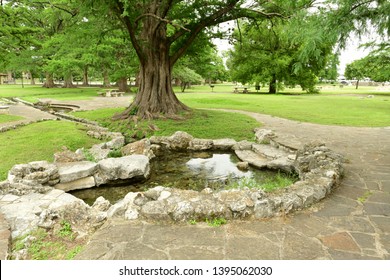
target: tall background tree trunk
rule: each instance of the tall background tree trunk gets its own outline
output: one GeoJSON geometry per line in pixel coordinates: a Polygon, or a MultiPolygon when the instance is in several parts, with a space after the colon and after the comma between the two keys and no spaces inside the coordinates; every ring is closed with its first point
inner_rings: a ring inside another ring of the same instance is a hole
{"type": "Polygon", "coordinates": [[[277,82],[276,75],[273,75],[270,82],[269,87],[269,93],[271,94],[275,94],[276,92],[277,84],[276,84],[277,82]]]}
{"type": "Polygon", "coordinates": [[[30,83],[31,85],[35,85],[35,79],[32,72],[29,72],[30,78],[30,83]]]}
{"type": "Polygon", "coordinates": [[[46,72],[45,75],[46,75],[46,79],[43,85],[43,87],[50,88],[54,88],[55,86],[54,82],[53,75],[52,73],[46,72]]]}
{"type": "Polygon", "coordinates": [[[83,81],[82,85],[84,86],[88,86],[89,85],[88,76],[88,66],[86,65],[83,70],[83,81]]]}
{"type": "Polygon", "coordinates": [[[117,80],[119,81],[117,82],[119,89],[120,92],[129,92],[129,87],[127,81],[127,77],[123,77],[117,80]]]}
{"type": "Polygon", "coordinates": [[[73,88],[76,86],[73,83],[73,78],[71,74],[67,74],[64,78],[64,86],[62,87],[67,88],[73,88]]]}
{"type": "Polygon", "coordinates": [[[109,87],[111,86],[110,83],[108,72],[106,68],[104,68],[103,73],[103,87],[109,87]]]}

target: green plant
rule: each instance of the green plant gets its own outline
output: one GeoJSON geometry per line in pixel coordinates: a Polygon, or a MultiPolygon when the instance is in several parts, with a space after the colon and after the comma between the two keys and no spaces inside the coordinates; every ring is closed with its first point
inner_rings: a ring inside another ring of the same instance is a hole
{"type": "Polygon", "coordinates": [[[71,239],[73,239],[73,232],[72,227],[70,223],[66,221],[62,221],[61,223],[61,227],[59,231],[58,232],[58,236],[61,237],[67,237],[71,239]]]}
{"type": "Polygon", "coordinates": [[[65,220],[60,223],[61,227],[57,232],[51,231],[47,231],[41,228],[36,229],[25,235],[14,240],[12,246],[12,252],[16,252],[26,248],[27,254],[27,259],[34,260],[52,260],[56,259],[60,260],[67,259],[73,259],[81,250],[85,241],[84,239],[75,240],[74,237],[75,236],[70,223],[65,220]]]}
{"type": "Polygon", "coordinates": [[[372,191],[366,191],[363,195],[357,198],[358,201],[362,203],[363,203],[372,195],[372,191]]]}
{"type": "Polygon", "coordinates": [[[115,150],[111,150],[108,154],[108,157],[113,158],[115,158],[122,157],[122,153],[120,149],[113,149],[115,150]]]}
{"type": "Polygon", "coordinates": [[[208,225],[212,227],[219,227],[227,223],[226,219],[222,217],[219,217],[215,218],[211,219],[213,220],[208,220],[210,219],[206,218],[206,220],[205,220],[208,225]]]}
{"type": "Polygon", "coordinates": [[[93,155],[90,151],[91,150],[85,149],[83,147],[82,151],[84,156],[87,161],[96,162],[97,162],[96,158],[93,155]]]}
{"type": "Polygon", "coordinates": [[[271,192],[277,189],[284,188],[293,184],[296,180],[297,179],[295,174],[286,174],[279,172],[278,173],[276,177],[271,179],[267,179],[264,183],[260,185],[260,188],[267,192],[271,192]]]}
{"type": "Polygon", "coordinates": [[[271,192],[281,188],[284,188],[294,183],[297,179],[297,174],[286,174],[279,171],[275,176],[267,178],[262,182],[250,177],[244,177],[237,180],[230,180],[225,189],[235,189],[248,188],[253,189],[255,188],[262,189],[267,192],[271,192]]]}
{"type": "Polygon", "coordinates": [[[71,260],[82,250],[83,246],[79,245],[75,247],[69,251],[66,255],[65,259],[67,260],[71,260]]]}
{"type": "Polygon", "coordinates": [[[196,225],[197,223],[198,222],[194,219],[190,219],[192,220],[189,220],[189,224],[192,225],[196,225]]]}

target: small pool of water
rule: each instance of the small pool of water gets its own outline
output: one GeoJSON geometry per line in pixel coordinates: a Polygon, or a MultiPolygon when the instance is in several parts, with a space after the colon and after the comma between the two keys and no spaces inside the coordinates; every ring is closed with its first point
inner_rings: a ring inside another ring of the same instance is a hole
{"type": "Polygon", "coordinates": [[[83,200],[90,205],[101,195],[112,203],[114,203],[122,198],[129,192],[143,191],[156,186],[162,186],[183,189],[201,190],[207,187],[214,189],[221,189],[225,187],[229,184],[241,178],[250,178],[255,180],[259,183],[263,182],[277,176],[278,172],[266,170],[261,170],[250,167],[247,171],[239,170],[236,165],[240,160],[233,154],[227,153],[203,152],[196,152],[192,153],[172,153],[168,155],[157,157],[151,161],[151,175],[149,179],[143,182],[136,182],[131,184],[110,186],[102,186],[88,189],[73,191],[73,195],[83,200]]]}

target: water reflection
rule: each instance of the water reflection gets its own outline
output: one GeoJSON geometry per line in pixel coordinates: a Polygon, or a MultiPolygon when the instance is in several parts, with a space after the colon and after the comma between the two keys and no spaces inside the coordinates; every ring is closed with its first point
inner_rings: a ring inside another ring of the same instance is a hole
{"type": "Polygon", "coordinates": [[[194,153],[170,153],[160,157],[157,157],[151,161],[151,175],[149,179],[143,182],[135,182],[131,184],[119,185],[108,185],[82,190],[73,191],[72,194],[91,205],[95,201],[97,197],[102,196],[107,199],[112,203],[114,203],[124,197],[128,192],[135,191],[143,191],[156,186],[162,186],[183,189],[201,190],[207,187],[214,189],[220,189],[224,187],[235,178],[253,178],[258,182],[262,182],[267,179],[274,177],[277,173],[273,171],[250,168],[247,172],[239,170],[236,165],[240,161],[234,154],[222,153],[200,152],[194,153]]]}
{"type": "Polygon", "coordinates": [[[205,178],[209,180],[216,180],[223,179],[229,177],[236,178],[249,177],[253,176],[251,171],[244,172],[238,169],[235,162],[232,161],[232,154],[212,154],[212,158],[193,158],[188,161],[186,165],[190,170],[202,178],[205,178]]]}

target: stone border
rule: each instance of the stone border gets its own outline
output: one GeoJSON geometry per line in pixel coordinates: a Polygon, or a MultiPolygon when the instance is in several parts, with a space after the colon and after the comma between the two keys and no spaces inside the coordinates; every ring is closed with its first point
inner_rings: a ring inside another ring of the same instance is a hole
{"type": "MultiPolygon", "coordinates": [[[[36,162],[14,166],[9,173],[8,180],[0,183],[0,210],[10,224],[13,237],[19,236],[38,226],[49,227],[61,218],[73,221],[76,228],[95,228],[109,218],[146,219],[172,221],[203,220],[207,218],[220,217],[231,219],[254,218],[259,219],[282,215],[307,207],[321,200],[337,186],[343,171],[343,158],[326,147],[322,144],[312,143],[297,151],[284,147],[260,143],[272,143],[274,136],[272,131],[256,130],[256,142],[243,141],[237,142],[231,139],[197,139],[184,132],[177,132],[169,137],[153,137],[123,146],[124,142],[123,136],[119,136],[97,147],[101,149],[120,148],[125,156],[118,158],[104,158],[97,162],[75,161],[80,154],[74,153],[70,156],[68,151],[54,163],[36,162]],[[147,178],[149,174],[149,159],[161,153],[184,150],[197,151],[214,150],[233,151],[243,160],[260,168],[268,168],[296,172],[299,176],[299,181],[287,188],[271,193],[267,193],[259,189],[246,188],[229,190],[213,191],[207,188],[200,192],[196,191],[173,189],[160,186],[144,192],[131,192],[122,199],[113,205],[102,197],[98,198],[92,206],[87,205],[84,201],[64,192],[71,185],[81,188],[95,186],[120,179],[125,180],[139,176],[147,178]]],[[[103,130],[102,135],[108,134],[103,130]]]]}

